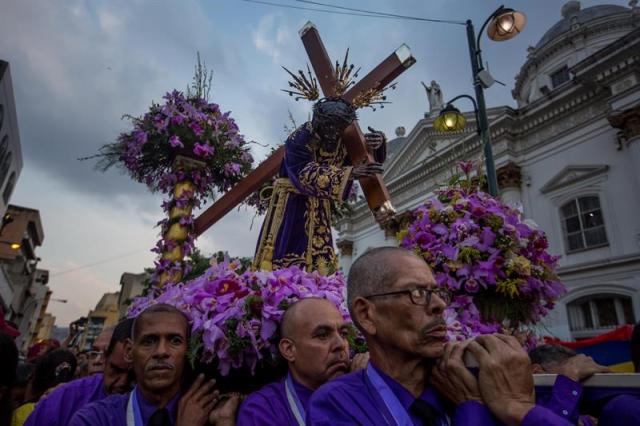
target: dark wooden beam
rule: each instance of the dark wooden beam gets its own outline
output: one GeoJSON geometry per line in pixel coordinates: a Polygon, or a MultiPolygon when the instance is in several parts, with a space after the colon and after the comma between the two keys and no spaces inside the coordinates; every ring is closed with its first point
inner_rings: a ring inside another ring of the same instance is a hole
{"type": "Polygon", "coordinates": [[[409,48],[405,45],[403,45],[389,56],[376,67],[354,85],[343,95],[343,99],[352,102],[360,94],[372,89],[381,89],[385,87],[412,65],[416,62],[411,54],[409,48]]]}
{"type": "Polygon", "coordinates": [[[230,211],[241,203],[250,195],[261,188],[262,185],[277,174],[281,165],[284,155],[284,144],[268,158],[264,161],[253,171],[194,220],[194,232],[198,237],[230,211]]]}
{"type": "Polygon", "coordinates": [[[317,30],[313,23],[307,22],[299,32],[302,41],[321,89],[324,97],[328,97],[335,96],[335,89],[336,83],[334,67],[317,30]]]}

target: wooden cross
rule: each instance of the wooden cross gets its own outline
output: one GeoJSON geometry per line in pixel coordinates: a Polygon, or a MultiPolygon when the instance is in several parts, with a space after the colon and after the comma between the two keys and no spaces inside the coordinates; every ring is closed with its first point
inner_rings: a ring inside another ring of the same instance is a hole
{"type": "MultiPolygon", "coordinates": [[[[246,177],[199,216],[194,222],[194,233],[200,235],[270,179],[277,174],[284,158],[285,147],[283,145],[246,177]]],[[[370,72],[342,95],[342,99],[351,102],[360,94],[373,89],[383,89],[409,67],[416,62],[406,45],[402,45],[370,72]]],[[[324,97],[335,96],[336,79],[333,65],[328,55],[317,30],[309,21],[299,32],[324,97]]],[[[359,182],[369,206],[379,222],[383,220],[394,213],[389,194],[380,174],[372,176],[360,178],[359,182]]],[[[374,162],[372,155],[367,151],[364,134],[355,120],[342,134],[342,141],[345,145],[351,164],[356,165],[368,162],[374,162]]]]}

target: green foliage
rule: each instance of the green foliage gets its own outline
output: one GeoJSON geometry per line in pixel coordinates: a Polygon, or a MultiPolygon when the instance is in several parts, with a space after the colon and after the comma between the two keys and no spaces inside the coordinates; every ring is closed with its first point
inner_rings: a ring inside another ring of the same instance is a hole
{"type": "Polygon", "coordinates": [[[200,53],[197,51],[197,62],[195,69],[193,80],[190,86],[187,86],[186,93],[187,99],[203,99],[209,102],[211,88],[212,86],[213,71],[209,71],[206,66],[206,63],[201,61],[200,53]]]}

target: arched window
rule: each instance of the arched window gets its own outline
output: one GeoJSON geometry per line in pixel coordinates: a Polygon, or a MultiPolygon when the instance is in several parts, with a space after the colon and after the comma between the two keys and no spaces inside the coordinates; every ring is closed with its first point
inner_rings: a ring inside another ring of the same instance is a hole
{"type": "Polygon", "coordinates": [[[16,171],[12,172],[10,176],[6,186],[3,192],[3,199],[5,204],[8,204],[11,195],[14,187],[15,185],[16,175],[16,171]]]}
{"type": "Polygon", "coordinates": [[[632,299],[628,296],[612,294],[597,294],[581,298],[567,304],[567,310],[570,328],[575,338],[588,337],[600,333],[604,330],[614,328],[626,324],[634,324],[636,319],[634,313],[632,299]]]}
{"type": "Polygon", "coordinates": [[[587,196],[578,198],[572,200],[561,207],[562,222],[566,245],[566,251],[569,252],[602,246],[607,244],[607,240],[602,212],[600,206],[599,198],[596,196],[587,196]]]}
{"type": "Polygon", "coordinates": [[[11,164],[12,157],[12,153],[9,151],[7,155],[4,157],[4,161],[1,163],[0,170],[0,187],[3,185],[9,171],[11,164]]]}

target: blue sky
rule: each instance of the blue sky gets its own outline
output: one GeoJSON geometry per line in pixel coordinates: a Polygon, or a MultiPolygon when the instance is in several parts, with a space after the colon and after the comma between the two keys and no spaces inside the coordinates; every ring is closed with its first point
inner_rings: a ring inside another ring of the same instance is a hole
{"type": "MultiPolygon", "coordinates": [[[[101,1],[36,1],[0,0],[0,58],[10,61],[25,165],[11,202],[40,210],[46,239],[37,254],[43,259],[39,266],[51,270],[50,286],[56,298],[68,299],[68,304],[52,303],[49,307],[61,326],[89,312],[104,291],[117,291],[122,272],[138,272],[152,264],[154,257],[149,251],[158,237],[154,224],[162,217],[161,198],[114,170],[106,173],[94,172],[91,162],[79,162],[76,158],[93,154],[103,144],[113,141],[119,132],[128,128],[122,114],[140,115],[154,99],[175,88],[184,89],[191,79],[197,50],[214,74],[212,100],[231,112],[245,137],[270,146],[281,142],[285,136],[283,128],[288,122],[288,110],[299,124],[306,120],[310,104],[295,101],[279,90],[288,84],[282,65],[294,70],[306,65],[306,55],[296,32],[309,19],[316,24],[331,57],[340,59],[349,46],[351,62],[367,71],[405,42],[418,62],[398,79],[398,90],[389,93],[392,104],[377,112],[361,111],[360,121],[392,135],[398,125],[411,129],[429,108],[421,82],[439,81],[446,99],[472,91],[468,49],[463,26],[334,15],[273,7],[236,0],[186,1],[182,2],[127,0],[101,1]]],[[[546,30],[560,19],[561,0],[517,0],[505,5],[526,12],[529,24],[518,38],[497,44],[482,36],[483,55],[493,76],[507,87],[495,85],[485,92],[488,106],[515,105],[510,93],[515,76],[525,59],[527,46],[536,44],[546,30]]],[[[437,19],[460,20],[472,19],[478,30],[486,17],[502,3],[490,0],[350,0],[340,2],[333,0],[334,4],[437,19]]],[[[234,212],[200,238],[198,245],[205,253],[222,248],[242,257],[252,255],[261,219],[257,217],[251,230],[252,211],[234,212]]],[[[261,160],[268,149],[255,145],[254,155],[261,160]]],[[[272,0],[281,3],[313,7],[290,0],[272,0]]],[[[583,9],[604,2],[581,1],[583,9]]],[[[627,6],[627,0],[606,2],[627,6]]]]}

